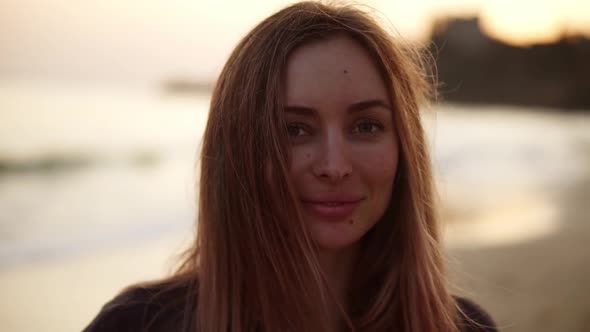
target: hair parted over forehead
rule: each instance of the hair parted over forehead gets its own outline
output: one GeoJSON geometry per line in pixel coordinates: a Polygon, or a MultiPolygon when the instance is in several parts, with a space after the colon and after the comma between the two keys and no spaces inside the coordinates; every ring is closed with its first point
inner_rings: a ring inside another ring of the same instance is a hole
{"type": "Polygon", "coordinates": [[[345,34],[364,46],[382,75],[393,105],[393,117],[400,147],[400,162],[390,204],[384,216],[363,239],[363,250],[352,283],[351,312],[342,311],[342,317],[353,331],[458,331],[454,302],[447,289],[442,255],[439,249],[439,236],[429,157],[420,120],[419,107],[428,100],[430,87],[421,56],[404,42],[393,38],[366,12],[354,6],[325,4],[308,1],[294,4],[265,19],[244,37],[233,51],[221,73],[213,92],[202,148],[197,240],[178,274],[196,274],[199,278],[197,325],[198,331],[327,331],[325,305],[333,298],[318,263],[313,242],[307,232],[297,207],[297,198],[289,179],[289,146],[283,115],[285,69],[290,54],[299,46],[328,39],[336,35],[345,34]]]}

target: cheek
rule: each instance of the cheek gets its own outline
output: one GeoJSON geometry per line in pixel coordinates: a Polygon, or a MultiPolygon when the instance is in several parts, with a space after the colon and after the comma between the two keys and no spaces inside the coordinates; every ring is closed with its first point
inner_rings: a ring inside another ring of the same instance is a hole
{"type": "Polygon", "coordinates": [[[387,157],[383,157],[383,159],[380,163],[382,166],[380,170],[383,178],[386,179],[390,180],[390,182],[393,182],[393,180],[397,171],[398,161],[397,155],[392,155],[394,156],[387,157]]]}
{"type": "Polygon", "coordinates": [[[296,182],[304,177],[300,176],[309,168],[315,154],[314,150],[310,147],[300,146],[299,147],[295,146],[296,147],[292,147],[291,153],[291,157],[290,172],[293,179],[295,183],[296,182]]]}
{"type": "Polygon", "coordinates": [[[381,215],[390,201],[393,190],[395,176],[397,172],[398,162],[397,152],[393,153],[389,149],[389,153],[372,154],[370,158],[368,155],[366,160],[363,164],[365,168],[364,171],[364,182],[371,195],[374,200],[371,206],[372,212],[381,215]]]}
{"type": "Polygon", "coordinates": [[[381,183],[384,185],[392,183],[397,171],[398,162],[397,151],[391,152],[393,150],[388,150],[388,152],[374,153],[365,156],[363,164],[365,169],[365,173],[376,183],[381,183]]]}

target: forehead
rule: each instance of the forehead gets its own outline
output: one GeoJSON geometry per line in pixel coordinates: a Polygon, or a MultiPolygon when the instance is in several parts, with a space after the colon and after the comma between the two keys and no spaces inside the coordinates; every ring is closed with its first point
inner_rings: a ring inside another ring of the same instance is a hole
{"type": "Polygon", "coordinates": [[[378,69],[375,65],[368,51],[358,42],[346,35],[338,35],[327,39],[303,45],[294,50],[288,58],[285,79],[285,96],[287,105],[292,104],[314,104],[309,106],[315,106],[319,107],[323,104],[352,103],[368,99],[381,99],[385,101],[389,100],[387,90],[378,69]]]}

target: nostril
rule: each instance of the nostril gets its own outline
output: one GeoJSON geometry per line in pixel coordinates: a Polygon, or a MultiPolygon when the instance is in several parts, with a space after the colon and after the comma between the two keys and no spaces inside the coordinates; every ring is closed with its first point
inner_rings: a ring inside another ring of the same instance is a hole
{"type": "Polygon", "coordinates": [[[336,182],[349,177],[351,173],[351,170],[340,169],[338,170],[333,169],[329,170],[330,169],[325,169],[317,173],[321,179],[323,179],[327,181],[336,182]]]}
{"type": "Polygon", "coordinates": [[[336,182],[349,176],[352,171],[352,166],[348,151],[347,152],[348,147],[345,142],[341,137],[333,137],[325,142],[321,151],[318,151],[318,154],[314,156],[313,170],[315,175],[324,181],[336,182]]]}

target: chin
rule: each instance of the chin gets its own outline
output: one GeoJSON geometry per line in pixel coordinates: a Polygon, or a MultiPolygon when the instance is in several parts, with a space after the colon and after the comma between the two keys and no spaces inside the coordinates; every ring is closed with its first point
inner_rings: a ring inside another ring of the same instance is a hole
{"type": "Polygon", "coordinates": [[[321,249],[328,250],[341,250],[352,246],[360,242],[366,232],[357,225],[352,224],[352,225],[347,222],[313,222],[310,226],[311,235],[314,241],[321,249]]]}

